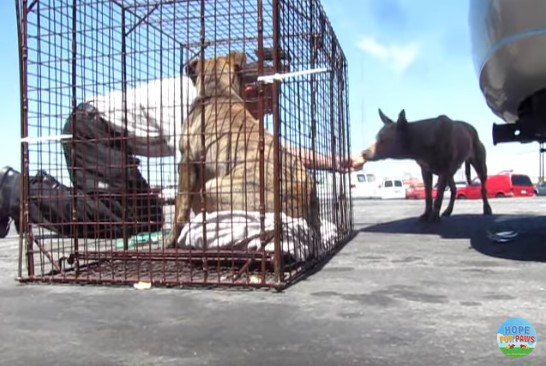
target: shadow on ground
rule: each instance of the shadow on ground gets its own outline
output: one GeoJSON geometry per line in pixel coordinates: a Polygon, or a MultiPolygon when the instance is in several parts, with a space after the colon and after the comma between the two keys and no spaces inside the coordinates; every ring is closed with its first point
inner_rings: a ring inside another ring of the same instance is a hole
{"type": "Polygon", "coordinates": [[[421,223],[416,217],[368,226],[360,232],[383,233],[426,234],[436,235],[448,239],[470,239],[471,246],[480,253],[490,256],[507,259],[527,261],[537,261],[546,262],[546,216],[510,215],[497,215],[493,216],[473,215],[457,215],[447,218],[443,218],[439,224],[421,223]],[[490,235],[503,231],[514,231],[519,234],[514,240],[500,244],[490,239],[490,235]]]}

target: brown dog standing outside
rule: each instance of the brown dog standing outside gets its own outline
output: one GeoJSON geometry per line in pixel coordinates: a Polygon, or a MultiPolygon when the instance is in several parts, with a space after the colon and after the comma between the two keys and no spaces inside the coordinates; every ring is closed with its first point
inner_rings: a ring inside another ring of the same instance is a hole
{"type": "Polygon", "coordinates": [[[411,159],[416,161],[421,168],[425,188],[426,208],[424,214],[419,218],[423,221],[435,222],[439,221],[439,216],[445,188],[449,185],[451,192],[450,203],[442,215],[447,216],[451,215],[456,197],[456,188],[453,176],[464,162],[467,180],[470,184],[470,166],[474,167],[481,182],[481,191],[484,215],[491,215],[492,211],[488,201],[486,186],[487,175],[486,156],[486,151],[474,127],[467,123],[459,121],[454,121],[444,115],[434,118],[408,123],[403,109],[400,113],[396,123],[379,111],[379,115],[385,126],[378,132],[376,142],[362,153],[363,162],[354,162],[353,166],[357,166],[369,161],[373,161],[385,159],[411,159]],[[438,175],[438,185],[437,196],[433,207],[432,196],[432,174],[438,175]]]}
{"type": "MultiPolygon", "coordinates": [[[[245,106],[245,102],[240,95],[240,83],[238,74],[246,63],[246,56],[242,53],[234,52],[225,57],[219,57],[205,61],[196,60],[188,64],[186,71],[192,77],[199,95],[184,122],[179,147],[181,154],[181,160],[179,166],[179,191],[175,205],[175,220],[172,231],[166,242],[169,247],[174,247],[182,228],[189,220],[191,212],[233,210],[260,211],[260,145],[259,122],[245,106]],[[204,192],[201,191],[202,181],[205,182],[204,192]]],[[[288,150],[283,150],[281,172],[283,192],[281,205],[284,213],[294,218],[303,217],[316,232],[320,232],[319,208],[315,190],[315,184],[307,173],[302,161],[288,150]]],[[[264,168],[265,212],[274,211],[273,136],[265,130],[264,135],[264,168]]]]}

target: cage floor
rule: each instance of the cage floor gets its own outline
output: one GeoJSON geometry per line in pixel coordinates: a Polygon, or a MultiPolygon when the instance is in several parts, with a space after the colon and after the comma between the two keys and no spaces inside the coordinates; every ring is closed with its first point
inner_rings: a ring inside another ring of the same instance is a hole
{"type": "Polygon", "coordinates": [[[34,245],[32,250],[26,253],[26,265],[29,272],[18,279],[22,282],[65,283],[105,285],[132,285],[139,282],[146,282],[156,287],[201,287],[274,288],[280,290],[296,282],[314,267],[328,260],[348,241],[355,235],[354,231],[327,248],[318,256],[303,262],[296,262],[287,255],[283,255],[280,277],[276,270],[274,254],[266,251],[226,250],[166,249],[148,246],[134,250],[117,249],[110,241],[93,242],[92,250],[86,245],[80,247],[80,251],[76,251],[74,244],[69,238],[55,238],[55,241],[46,235],[34,237],[34,245]]]}
{"type": "MultiPolygon", "coordinates": [[[[66,263],[59,263],[56,268],[47,272],[36,268],[39,273],[20,279],[24,282],[46,282],[92,284],[131,285],[140,282],[148,282],[155,286],[166,287],[205,286],[269,287],[281,287],[280,283],[276,281],[273,258],[268,254],[245,252],[235,253],[231,251],[227,253],[218,252],[208,253],[197,251],[158,250],[150,252],[127,251],[106,253],[102,252],[91,252],[67,258],[66,263]]],[[[292,271],[297,270],[297,266],[293,265],[288,267],[292,271]]]]}

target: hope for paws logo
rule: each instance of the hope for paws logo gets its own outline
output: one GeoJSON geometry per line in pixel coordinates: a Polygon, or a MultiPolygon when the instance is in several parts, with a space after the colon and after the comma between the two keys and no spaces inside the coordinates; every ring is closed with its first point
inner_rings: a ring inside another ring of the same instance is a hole
{"type": "Polygon", "coordinates": [[[537,342],[537,335],[535,329],[527,320],[519,318],[511,318],[501,325],[497,334],[497,342],[500,349],[506,356],[514,358],[519,358],[527,356],[535,349],[537,342]]]}

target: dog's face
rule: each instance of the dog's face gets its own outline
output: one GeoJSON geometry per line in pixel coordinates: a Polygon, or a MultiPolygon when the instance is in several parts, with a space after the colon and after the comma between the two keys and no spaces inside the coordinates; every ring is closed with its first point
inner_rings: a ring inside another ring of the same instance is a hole
{"type": "Polygon", "coordinates": [[[240,87],[239,73],[246,63],[246,54],[238,52],[232,52],[228,56],[202,61],[198,59],[190,62],[186,67],[186,73],[192,80],[195,85],[198,92],[201,96],[209,97],[230,96],[234,94],[240,94],[240,87]]]}
{"type": "Polygon", "coordinates": [[[363,158],[367,161],[381,160],[391,158],[395,159],[405,157],[407,154],[407,133],[406,131],[408,123],[406,119],[404,110],[401,111],[398,120],[395,122],[383,114],[382,110],[379,110],[380,117],[384,125],[378,133],[377,135],[376,142],[363,152],[363,158]]]}

